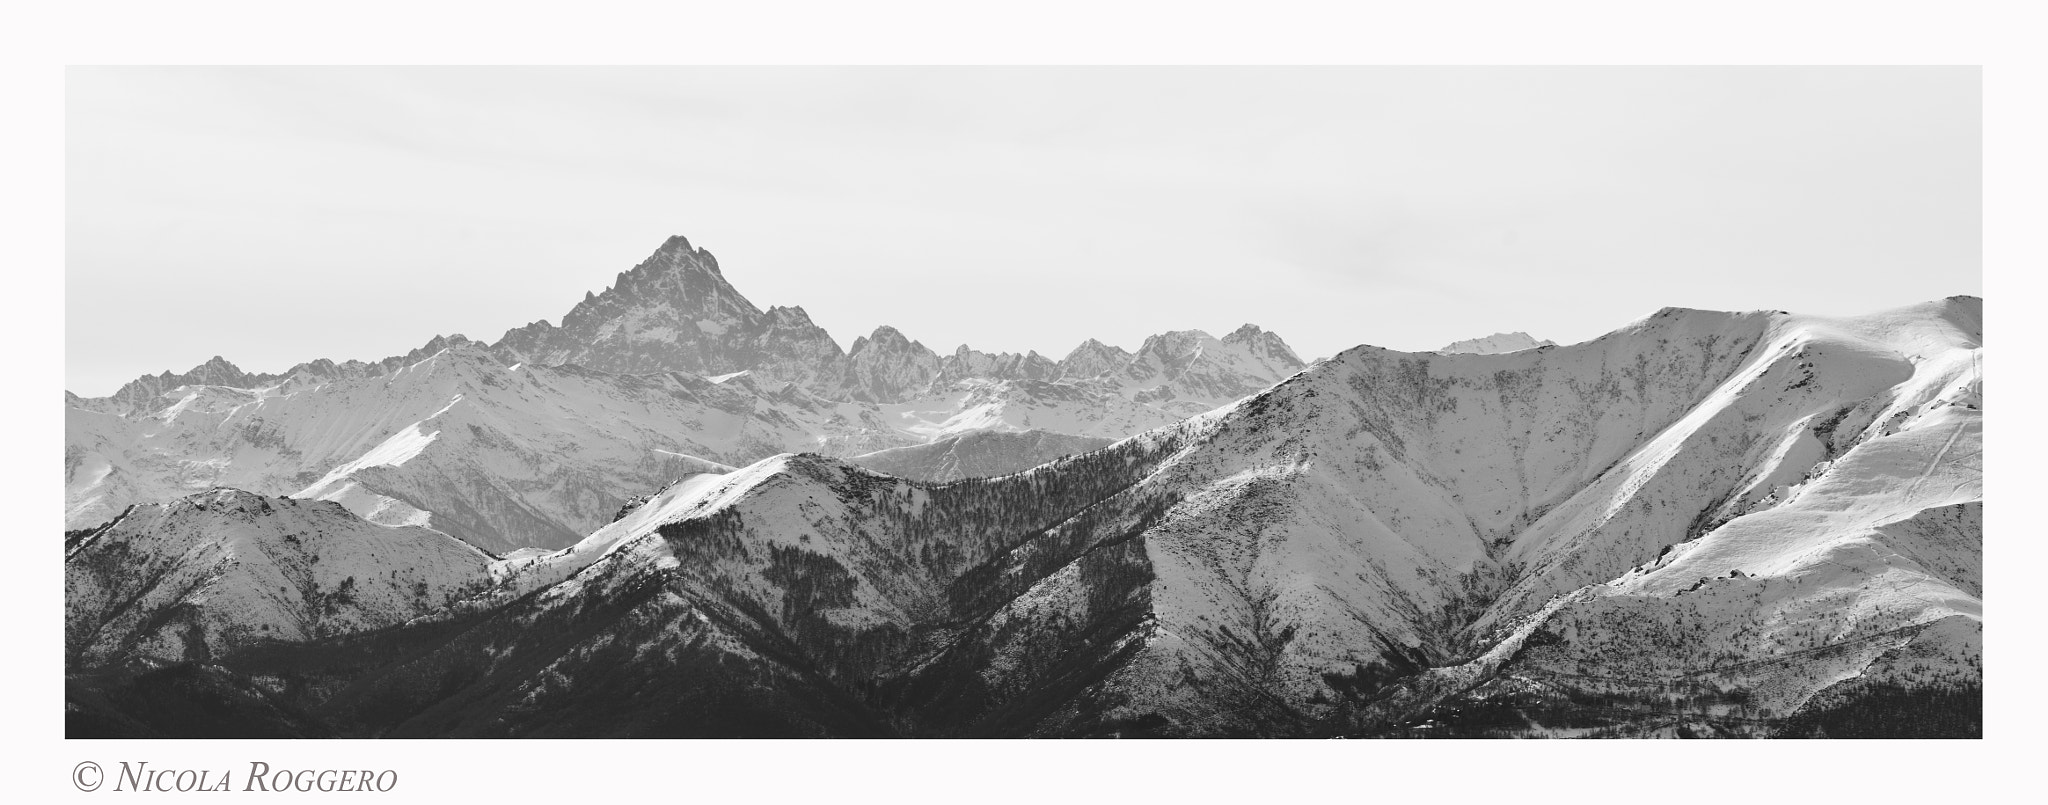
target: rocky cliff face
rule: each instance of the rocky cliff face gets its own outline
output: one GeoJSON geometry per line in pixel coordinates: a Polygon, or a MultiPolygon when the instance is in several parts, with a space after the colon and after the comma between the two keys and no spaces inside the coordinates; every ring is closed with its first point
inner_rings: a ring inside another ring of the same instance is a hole
{"type": "Polygon", "coordinates": [[[876,403],[899,402],[928,390],[940,369],[940,357],[921,343],[911,340],[892,327],[884,326],[876,329],[871,336],[856,338],[848,354],[845,391],[852,399],[876,403]]]}
{"type": "Polygon", "coordinates": [[[835,382],[845,353],[799,308],[775,308],[765,313],[744,297],[724,277],[714,256],[679,236],[670,238],[651,257],[618,276],[612,287],[588,295],[565,314],[559,327],[540,321],[508,332],[493,346],[508,361],[548,366],[571,364],[598,371],[625,374],[676,372],[713,376],[748,370],[775,380],[803,382],[819,389],[835,382]]]}

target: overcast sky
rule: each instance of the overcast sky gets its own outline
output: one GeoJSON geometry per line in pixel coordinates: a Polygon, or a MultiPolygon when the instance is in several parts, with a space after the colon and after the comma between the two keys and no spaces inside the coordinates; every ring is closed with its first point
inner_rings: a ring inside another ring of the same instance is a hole
{"type": "Polygon", "coordinates": [[[959,345],[1060,356],[1089,336],[1132,349],[1151,333],[1196,327],[1220,335],[1247,321],[1277,331],[1307,359],[1365,343],[1412,351],[1514,329],[1570,344],[1669,306],[1851,314],[1982,290],[1980,78],[1976,68],[1051,68],[660,69],[74,68],[67,73],[66,388],[96,397],[143,373],[187,369],[218,353],[249,371],[278,371],[314,357],[374,359],[405,352],[444,332],[493,341],[513,326],[561,315],[676,233],[715,253],[728,279],[759,306],[801,305],[843,345],[885,323],[943,353],[959,345]]]}

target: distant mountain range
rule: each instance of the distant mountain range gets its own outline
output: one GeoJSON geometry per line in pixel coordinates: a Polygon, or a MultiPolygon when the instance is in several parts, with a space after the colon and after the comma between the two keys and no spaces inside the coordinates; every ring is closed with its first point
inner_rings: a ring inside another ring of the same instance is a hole
{"type": "MultiPolygon", "coordinates": [[[[727,282],[711,254],[676,236],[602,292],[589,294],[554,326],[542,321],[514,329],[493,345],[442,335],[408,354],[375,362],[312,360],[279,374],[249,374],[219,356],[185,373],[138,377],[107,398],[67,397],[66,528],[96,526],[131,504],[168,501],[217,486],[338,502],[373,522],[429,525],[492,551],[565,546],[599,526],[626,498],[658,489],[698,460],[741,466],[784,451],[813,451],[844,457],[947,440],[975,432],[1035,432],[1030,445],[1011,456],[984,439],[971,471],[994,475],[1026,469],[1052,457],[1045,445],[1084,449],[1184,418],[1256,392],[1305,367],[1278,335],[1248,324],[1221,339],[1193,330],[1153,335],[1134,353],[1090,339],[1061,360],[959,348],[944,358],[886,325],[844,351],[799,308],[758,309],[727,282]]],[[[964,465],[929,450],[878,458],[900,475],[927,480],[957,477],[964,465]],[[905,463],[924,454],[936,463],[928,468],[905,463]]]]}
{"type": "Polygon", "coordinates": [[[222,361],[134,382],[107,399],[67,399],[67,733],[74,737],[1429,736],[1657,737],[1982,735],[1982,300],[1966,296],[1849,318],[1666,309],[1594,340],[1560,347],[1512,333],[1410,354],[1363,345],[1306,365],[1269,331],[1162,333],[1132,353],[1090,341],[1060,360],[959,350],[944,358],[888,327],[842,351],[797,308],[757,309],[728,285],[710,256],[677,238],[553,326],[536,322],[487,345],[451,336],[400,360],[306,364],[280,376],[247,376],[222,361]]]}

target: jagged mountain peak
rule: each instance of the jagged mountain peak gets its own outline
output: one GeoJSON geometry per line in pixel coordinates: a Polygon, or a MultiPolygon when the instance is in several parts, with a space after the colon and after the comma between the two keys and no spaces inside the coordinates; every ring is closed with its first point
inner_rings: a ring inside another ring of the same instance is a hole
{"type": "Polygon", "coordinates": [[[1232,333],[1230,339],[1219,339],[1200,329],[1170,331],[1148,337],[1132,358],[1126,374],[1137,381],[1158,377],[1176,379],[1199,364],[1210,364],[1215,371],[1258,375],[1259,380],[1270,382],[1300,369],[1304,364],[1276,333],[1247,324],[1232,333]]]}
{"type": "Polygon", "coordinates": [[[1246,341],[1261,335],[1266,332],[1256,324],[1246,323],[1220,339],[1226,343],[1246,341]]]}
{"type": "Polygon", "coordinates": [[[403,370],[421,368],[437,363],[445,363],[451,365],[497,367],[501,364],[496,355],[487,345],[465,339],[431,342],[426,346],[410,353],[397,368],[403,370]]]}
{"type": "Polygon", "coordinates": [[[166,370],[155,377],[168,381],[174,381],[180,385],[234,385],[250,376],[236,365],[220,355],[215,355],[183,373],[166,370]]]}
{"type": "Polygon", "coordinates": [[[1283,371],[1292,371],[1301,368],[1305,364],[1278,333],[1247,323],[1221,340],[1223,344],[1248,350],[1255,358],[1268,363],[1283,371]]]}
{"type": "MultiPolygon", "coordinates": [[[[1128,351],[1091,338],[1059,362],[1038,353],[981,353],[966,345],[944,358],[890,325],[882,325],[844,349],[799,306],[776,306],[762,312],[725,280],[713,255],[679,235],[672,237],[602,291],[589,291],[555,324],[544,318],[513,329],[489,346],[501,365],[578,366],[614,374],[677,372],[716,377],[746,371],[766,381],[795,383],[810,394],[826,399],[900,402],[932,389],[934,381],[1042,381],[1100,379],[1124,369],[1135,356],[1128,351]]],[[[1223,342],[1202,331],[1175,331],[1146,340],[1149,349],[1176,367],[1194,354],[1220,345],[1250,349],[1255,363],[1274,363],[1285,373],[1298,362],[1273,333],[1246,324],[1223,342]]],[[[420,348],[376,362],[308,362],[277,376],[259,376],[265,385],[286,380],[285,391],[344,378],[392,373],[469,338],[456,334],[436,337],[420,348]]],[[[117,401],[82,400],[89,409],[122,414],[163,408],[162,393],[190,379],[170,374],[148,378],[117,401]]],[[[257,382],[221,359],[193,371],[212,384],[254,386],[257,382]]],[[[1256,368],[1257,380],[1222,384],[1251,390],[1275,378],[1276,373],[1256,368]]],[[[1084,429],[1086,425],[1064,417],[1058,427],[1084,429]]],[[[1198,404],[1183,395],[1181,408],[1198,404]]]]}
{"type": "Polygon", "coordinates": [[[877,328],[871,336],[857,338],[849,350],[843,377],[845,391],[855,399],[873,402],[897,402],[929,388],[941,369],[941,357],[919,342],[913,341],[891,326],[884,325],[877,328]]]}
{"type": "Polygon", "coordinates": [[[635,267],[619,274],[611,288],[594,296],[600,300],[609,295],[620,294],[670,301],[685,301],[700,306],[708,302],[714,305],[731,296],[756,315],[761,313],[743,298],[724,278],[714,256],[708,251],[692,247],[678,235],[672,238],[635,267]]]}
{"type": "Polygon", "coordinates": [[[229,371],[239,372],[238,368],[222,356],[217,354],[198,366],[194,368],[194,372],[209,369],[223,369],[229,371]]]}
{"type": "Polygon", "coordinates": [[[720,273],[716,258],[707,250],[693,247],[683,235],[672,235],[657,249],[649,259],[636,268],[656,268],[694,270],[706,270],[714,274],[720,273]]]}
{"type": "Polygon", "coordinates": [[[849,350],[849,354],[859,353],[865,348],[904,349],[927,350],[921,343],[914,341],[892,326],[888,325],[880,325],[868,336],[856,338],[853,348],[849,350]]]}
{"type": "Polygon", "coordinates": [[[403,364],[410,364],[453,348],[470,347],[480,351],[486,348],[482,343],[473,341],[462,334],[458,333],[445,336],[437,335],[420,347],[410,351],[398,360],[403,364]]]}
{"type": "Polygon", "coordinates": [[[689,242],[685,236],[679,235],[672,235],[665,239],[659,251],[664,252],[673,252],[688,253],[697,251],[689,242]]]}
{"type": "Polygon", "coordinates": [[[805,326],[815,326],[813,321],[802,306],[771,306],[764,314],[773,322],[779,325],[786,326],[800,325],[805,326]]]}
{"type": "Polygon", "coordinates": [[[1098,377],[1119,370],[1132,359],[1132,352],[1107,344],[1094,338],[1089,338],[1077,346],[1058,362],[1061,377],[1079,380],[1098,377]]]}
{"type": "Polygon", "coordinates": [[[169,392],[184,386],[219,386],[247,388],[273,382],[278,376],[246,373],[223,357],[216,355],[185,373],[175,373],[168,370],[156,375],[144,375],[125,384],[109,397],[95,400],[80,399],[79,404],[94,410],[125,415],[134,414],[153,414],[175,403],[169,392]]]}
{"type": "Polygon", "coordinates": [[[549,326],[545,320],[509,331],[493,346],[512,360],[553,366],[571,362],[602,371],[631,374],[670,371],[712,375],[756,368],[765,353],[807,353],[832,351],[792,341],[816,341],[824,337],[799,309],[780,310],[772,316],[760,310],[727,282],[710,252],[691,246],[686,239],[676,235],[630,270],[619,273],[613,285],[599,293],[589,293],[563,316],[560,326],[549,326]]]}
{"type": "MultiPolygon", "coordinates": [[[[719,322],[753,323],[764,314],[728,283],[710,252],[691,247],[687,240],[675,235],[634,267],[617,274],[611,286],[596,292],[586,291],[585,297],[564,315],[560,327],[566,330],[589,329],[629,318],[634,325],[648,314],[664,320],[694,317],[719,322]],[[625,315],[640,310],[640,317],[625,315]]],[[[506,340],[517,341],[512,336],[527,330],[548,331],[545,319],[507,333],[506,340]]]]}
{"type": "Polygon", "coordinates": [[[1142,362],[1151,359],[1164,364],[1170,376],[1178,373],[1178,369],[1204,352],[1221,346],[1221,341],[1205,331],[1196,329],[1163,332],[1147,337],[1134,355],[1134,361],[1142,362]]]}

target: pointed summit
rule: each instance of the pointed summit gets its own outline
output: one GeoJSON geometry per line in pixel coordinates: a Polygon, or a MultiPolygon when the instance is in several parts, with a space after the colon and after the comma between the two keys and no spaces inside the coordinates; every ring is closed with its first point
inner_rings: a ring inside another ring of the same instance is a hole
{"type": "Polygon", "coordinates": [[[693,247],[686,238],[680,235],[673,235],[668,238],[649,260],[642,263],[643,267],[665,257],[665,265],[672,268],[687,267],[706,270],[715,275],[720,273],[715,257],[708,251],[693,247]]]}
{"type": "Polygon", "coordinates": [[[1089,338],[1066,355],[1059,363],[1059,377],[1070,380],[1082,380],[1099,377],[1119,370],[1132,359],[1132,354],[1124,349],[1106,344],[1094,338],[1089,338]]]}
{"type": "Polygon", "coordinates": [[[246,378],[246,374],[235,365],[218,354],[207,361],[195,367],[183,376],[187,384],[232,385],[246,378]]]}
{"type": "Polygon", "coordinates": [[[253,378],[238,367],[220,355],[216,355],[182,374],[174,374],[168,371],[159,376],[177,385],[210,385],[241,386],[253,378]]]}
{"type": "Polygon", "coordinates": [[[679,236],[671,236],[663,245],[633,268],[618,275],[614,290],[629,285],[645,285],[658,282],[661,278],[675,276],[708,275],[709,282],[696,289],[705,291],[722,290],[738,295],[725,282],[714,256],[708,251],[692,247],[687,240],[679,236]]]}
{"type": "Polygon", "coordinates": [[[124,385],[107,398],[107,403],[95,407],[100,410],[124,414],[135,413],[150,413],[160,410],[174,402],[166,394],[179,387],[196,385],[247,388],[273,381],[277,376],[246,373],[219,354],[181,374],[167,370],[157,375],[144,375],[124,385]]]}
{"type": "Polygon", "coordinates": [[[1247,355],[1257,364],[1283,377],[1301,369],[1306,365],[1276,332],[1264,330],[1256,325],[1248,323],[1221,339],[1224,345],[1247,355]]]}
{"type": "MultiPolygon", "coordinates": [[[[762,339],[775,323],[727,282],[710,252],[694,247],[683,236],[673,236],[633,268],[618,274],[612,287],[587,296],[563,316],[561,327],[551,327],[542,322],[511,330],[492,348],[509,360],[547,365],[571,363],[599,371],[635,374],[674,371],[713,376],[754,368],[762,339]]],[[[785,323],[802,329],[810,325],[806,316],[785,323]]]]}
{"type": "Polygon", "coordinates": [[[1222,339],[1226,343],[1233,343],[1247,341],[1266,332],[1253,323],[1245,323],[1222,339]]]}

